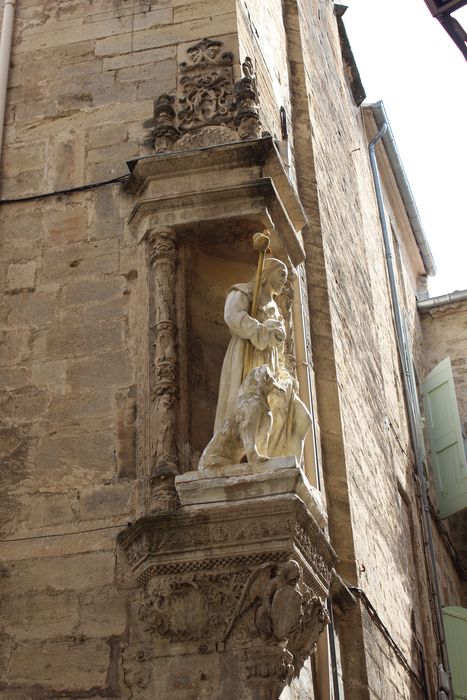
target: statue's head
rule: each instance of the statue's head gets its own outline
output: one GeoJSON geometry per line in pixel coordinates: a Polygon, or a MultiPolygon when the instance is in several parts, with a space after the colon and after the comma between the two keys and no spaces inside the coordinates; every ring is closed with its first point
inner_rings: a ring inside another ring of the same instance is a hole
{"type": "Polygon", "coordinates": [[[288,273],[286,265],[279,259],[270,257],[265,259],[263,269],[262,280],[262,284],[269,283],[274,294],[279,294],[287,281],[288,273]]]}

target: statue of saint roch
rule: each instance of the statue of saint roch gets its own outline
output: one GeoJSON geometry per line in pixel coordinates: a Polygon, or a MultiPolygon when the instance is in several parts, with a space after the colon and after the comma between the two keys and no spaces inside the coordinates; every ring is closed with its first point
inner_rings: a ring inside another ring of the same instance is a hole
{"type": "Polygon", "coordinates": [[[304,439],[311,425],[311,418],[307,408],[299,397],[297,381],[286,368],[284,360],[285,323],[275,299],[282,292],[288,277],[287,267],[280,259],[264,256],[269,242],[269,237],[262,232],[254,235],[254,247],[260,251],[256,278],[246,283],[234,284],[227,292],[223,317],[232,335],[224,360],[221,375],[213,437],[201,456],[199,469],[238,463],[245,455],[249,463],[256,464],[274,457],[295,456],[301,463],[304,439]]]}

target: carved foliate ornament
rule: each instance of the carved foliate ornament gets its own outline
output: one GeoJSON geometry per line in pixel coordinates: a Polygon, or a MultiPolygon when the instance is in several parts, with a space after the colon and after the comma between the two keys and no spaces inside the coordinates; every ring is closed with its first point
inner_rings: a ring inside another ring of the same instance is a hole
{"type": "Polygon", "coordinates": [[[258,96],[256,80],[251,59],[247,57],[242,65],[243,78],[234,83],[234,58],[232,52],[222,51],[223,42],[206,38],[187,49],[187,60],[179,64],[179,76],[177,92],[177,106],[173,96],[163,94],[156,99],[154,111],[154,149],[159,153],[211,146],[247,139],[255,139],[260,137],[262,132],[258,109],[258,96]]]}
{"type": "Polygon", "coordinates": [[[150,631],[156,636],[173,642],[194,641],[206,642],[211,640],[212,645],[225,627],[229,613],[234,607],[248,576],[248,571],[239,571],[231,573],[197,571],[176,576],[161,576],[157,581],[153,580],[146,586],[138,613],[146,631],[150,631]]]}
{"type": "Polygon", "coordinates": [[[179,101],[181,108],[178,113],[179,129],[182,133],[213,125],[228,124],[233,121],[235,105],[233,73],[233,54],[229,52],[221,52],[222,42],[208,39],[204,39],[187,50],[188,60],[180,65],[180,71],[182,75],[179,81],[180,96],[179,101]]]}

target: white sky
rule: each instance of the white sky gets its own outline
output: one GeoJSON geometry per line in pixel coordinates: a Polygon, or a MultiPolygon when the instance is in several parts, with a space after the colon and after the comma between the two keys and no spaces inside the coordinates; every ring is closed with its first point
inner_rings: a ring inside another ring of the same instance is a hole
{"type": "MultiPolygon", "coordinates": [[[[349,7],[343,18],[361,78],[367,94],[366,102],[383,100],[397,145],[437,267],[437,273],[429,282],[431,296],[467,289],[467,227],[465,217],[467,190],[465,174],[467,150],[467,65],[460,51],[439,23],[431,15],[423,0],[341,0],[349,7]]],[[[467,30],[467,6],[455,15],[467,30]]]]}

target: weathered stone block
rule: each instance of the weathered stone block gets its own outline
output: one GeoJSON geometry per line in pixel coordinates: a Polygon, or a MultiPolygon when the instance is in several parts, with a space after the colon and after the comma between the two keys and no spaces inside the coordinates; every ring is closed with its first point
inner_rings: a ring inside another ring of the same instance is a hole
{"type": "Polygon", "coordinates": [[[62,435],[58,437],[46,435],[40,440],[37,457],[37,466],[42,483],[55,483],[57,479],[63,479],[66,484],[71,487],[78,487],[82,484],[110,478],[115,473],[115,455],[114,436],[106,432],[98,432],[76,435],[62,435]]]}
{"type": "Polygon", "coordinates": [[[42,390],[31,386],[27,386],[16,390],[15,392],[2,392],[0,395],[0,415],[2,415],[5,422],[16,424],[26,423],[39,420],[44,414],[47,408],[48,400],[48,395],[42,390]]]}
{"type": "Polygon", "coordinates": [[[31,375],[32,383],[40,387],[47,388],[51,394],[59,393],[63,393],[65,389],[66,373],[66,362],[63,360],[58,360],[54,361],[41,363],[37,362],[32,364],[32,373],[31,375]]]}
{"type": "Polygon", "coordinates": [[[37,292],[33,294],[27,293],[22,293],[16,294],[11,298],[9,320],[12,326],[23,326],[31,328],[42,328],[55,318],[57,310],[57,296],[55,292],[43,293],[37,292]]]}
{"type": "Polygon", "coordinates": [[[127,614],[125,602],[125,598],[112,587],[108,587],[97,590],[81,593],[79,597],[80,608],[79,615],[79,633],[91,637],[99,638],[103,637],[120,636],[124,634],[127,626],[127,614]]]}
{"type": "Polygon", "coordinates": [[[19,367],[15,368],[0,369],[0,386],[7,390],[17,389],[25,386],[30,383],[29,380],[29,370],[26,368],[19,367]]]}
{"type": "MultiPolygon", "coordinates": [[[[78,186],[82,184],[84,177],[84,137],[82,132],[72,129],[67,132],[61,131],[49,142],[50,154],[50,163],[47,174],[50,190],[64,189],[68,187],[78,186]]],[[[87,94],[84,95],[78,92],[69,96],[61,96],[58,101],[58,109],[63,111],[75,109],[81,109],[83,105],[90,105],[90,99],[87,94]]]]}
{"type": "Polygon", "coordinates": [[[47,233],[48,242],[52,245],[62,244],[66,242],[83,240],[87,239],[88,211],[86,206],[82,204],[64,206],[62,209],[47,211],[45,217],[45,226],[47,233]]]}
{"type": "Polygon", "coordinates": [[[111,427],[114,422],[113,409],[113,396],[111,391],[93,390],[84,391],[79,393],[73,392],[66,395],[53,397],[49,405],[48,419],[50,428],[66,428],[72,431],[89,431],[104,430],[111,427]]]}
{"type": "Polygon", "coordinates": [[[126,124],[109,124],[92,129],[87,132],[87,145],[89,149],[100,148],[121,143],[126,141],[128,130],[126,124]]]}
{"type": "Polygon", "coordinates": [[[121,520],[124,521],[128,512],[130,493],[130,489],[129,484],[111,484],[91,487],[82,492],[79,504],[79,513],[80,517],[83,521],[94,520],[101,520],[122,516],[121,520]]]}
{"type": "Polygon", "coordinates": [[[114,240],[104,243],[99,242],[70,244],[63,248],[54,247],[45,251],[43,259],[43,278],[49,280],[63,280],[69,277],[78,277],[89,274],[105,274],[115,272],[118,265],[118,242],[114,240]]]}
{"type": "Polygon", "coordinates": [[[85,307],[84,312],[84,316],[85,322],[90,322],[114,318],[124,316],[128,314],[128,296],[121,296],[123,297],[118,297],[100,304],[95,304],[85,307]]]}
{"type": "Polygon", "coordinates": [[[28,329],[14,329],[12,330],[0,330],[0,365],[11,365],[21,363],[27,360],[31,354],[31,331],[28,329]]]}
{"type": "Polygon", "coordinates": [[[116,349],[122,347],[124,326],[122,320],[114,319],[108,322],[104,321],[86,324],[80,327],[63,327],[58,326],[51,328],[47,333],[46,347],[49,358],[59,358],[92,354],[116,349]]]}
{"type": "Polygon", "coordinates": [[[178,7],[174,8],[174,23],[192,21],[196,19],[226,14],[235,11],[235,2],[232,0],[209,0],[206,2],[196,2],[186,3],[178,7]]]}
{"type": "Polygon", "coordinates": [[[79,591],[101,587],[112,583],[114,578],[115,556],[112,551],[100,551],[68,556],[32,558],[26,560],[7,563],[10,575],[6,578],[0,579],[0,590],[4,593],[10,593],[16,595],[30,591],[42,592],[46,589],[57,592],[72,591],[79,591]]]}
{"type": "Polygon", "coordinates": [[[157,70],[156,63],[177,57],[176,56],[176,46],[166,46],[155,49],[151,49],[134,53],[126,53],[121,55],[117,55],[111,58],[103,58],[103,70],[114,70],[134,66],[148,64],[154,67],[153,70],[157,70]]]}
{"type": "Polygon", "coordinates": [[[2,626],[5,631],[17,640],[49,639],[67,635],[71,635],[78,622],[78,596],[73,593],[61,593],[54,595],[49,595],[45,594],[30,594],[19,596],[12,595],[3,597],[1,603],[1,612],[2,626]]]}
{"type": "Polygon", "coordinates": [[[137,415],[136,406],[136,397],[129,390],[128,395],[118,395],[116,408],[117,412],[117,466],[119,477],[132,479],[136,477],[136,458],[137,438],[136,419],[137,415]]]}
{"type": "Polygon", "coordinates": [[[80,638],[74,641],[39,642],[19,645],[12,656],[9,678],[17,682],[34,682],[61,691],[87,693],[92,689],[100,688],[102,691],[106,686],[106,681],[110,657],[109,645],[104,641],[80,638]]]}
{"type": "Polygon", "coordinates": [[[32,499],[28,491],[22,500],[24,504],[27,527],[32,531],[37,531],[38,528],[46,528],[56,525],[62,525],[66,523],[71,523],[75,518],[75,513],[77,509],[77,491],[70,491],[65,493],[36,493],[32,499]]]}
{"type": "Polygon", "coordinates": [[[12,264],[8,267],[7,276],[6,293],[17,293],[23,291],[33,291],[35,286],[36,268],[36,261],[28,261],[30,262],[12,264]]]}
{"type": "Polygon", "coordinates": [[[68,282],[64,290],[64,300],[66,304],[85,304],[95,302],[103,302],[123,294],[126,286],[126,280],[123,278],[108,277],[103,279],[86,279],[68,282]]]}
{"type": "Polygon", "coordinates": [[[67,361],[67,380],[71,391],[95,387],[121,386],[125,387],[132,383],[133,377],[133,364],[132,359],[126,351],[103,354],[92,358],[86,358],[67,361]]]}

